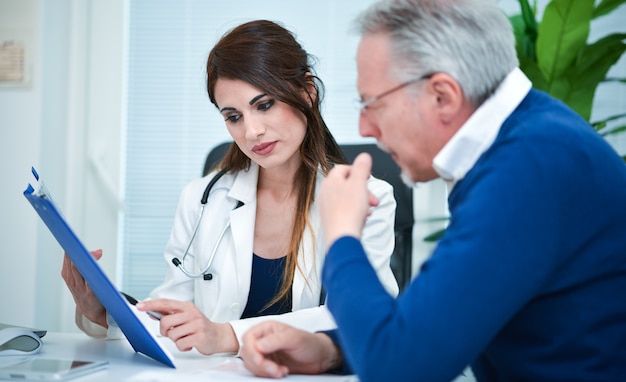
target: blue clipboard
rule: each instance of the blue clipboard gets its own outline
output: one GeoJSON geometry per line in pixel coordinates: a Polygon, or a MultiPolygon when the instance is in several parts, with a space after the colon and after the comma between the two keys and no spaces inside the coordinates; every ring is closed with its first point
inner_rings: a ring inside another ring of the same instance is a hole
{"type": "Polygon", "coordinates": [[[136,352],[143,354],[170,367],[175,368],[174,362],[165,350],[148,330],[132,310],[124,295],[118,291],[90,253],[74,233],[56,206],[36,171],[33,167],[32,170],[33,174],[38,182],[37,190],[30,183],[24,192],[25,196],[79,271],[109,313],[114,319],[136,352]]]}

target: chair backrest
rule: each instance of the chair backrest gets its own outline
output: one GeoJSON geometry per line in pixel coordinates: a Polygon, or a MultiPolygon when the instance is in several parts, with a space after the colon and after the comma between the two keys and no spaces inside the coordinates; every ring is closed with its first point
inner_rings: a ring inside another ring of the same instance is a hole
{"type": "Polygon", "coordinates": [[[232,142],[224,142],[219,144],[210,150],[205,161],[203,171],[203,176],[207,175],[212,168],[223,158],[226,153],[232,142]]]}
{"type": "MultiPolygon", "coordinates": [[[[383,151],[374,144],[345,144],[340,146],[350,164],[359,153],[366,152],[370,154],[373,160],[372,175],[389,183],[393,186],[394,194],[397,204],[395,223],[395,247],[391,259],[391,266],[401,291],[406,287],[411,280],[412,274],[412,233],[414,221],[413,212],[413,190],[404,184],[400,176],[400,168],[393,160],[390,155],[383,151]]],[[[223,157],[230,146],[232,142],[224,142],[213,148],[207,156],[204,166],[203,175],[207,174],[223,157]]]]}

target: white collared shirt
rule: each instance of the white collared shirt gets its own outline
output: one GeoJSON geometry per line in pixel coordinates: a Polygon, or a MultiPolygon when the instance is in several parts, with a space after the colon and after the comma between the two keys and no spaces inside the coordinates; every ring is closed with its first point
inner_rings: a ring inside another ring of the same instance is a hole
{"type": "Polygon", "coordinates": [[[485,101],[470,117],[440,151],[433,160],[433,167],[444,181],[448,184],[449,190],[470,171],[480,157],[493,143],[496,138],[503,123],[527,95],[532,86],[531,82],[519,68],[515,68],[505,78],[492,96],[485,101]]]}

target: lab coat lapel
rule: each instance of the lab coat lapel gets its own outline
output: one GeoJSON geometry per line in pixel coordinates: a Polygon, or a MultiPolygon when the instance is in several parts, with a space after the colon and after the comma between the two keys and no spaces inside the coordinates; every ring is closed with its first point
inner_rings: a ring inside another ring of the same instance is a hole
{"type": "Polygon", "coordinates": [[[240,307],[240,315],[243,311],[248,297],[252,267],[253,244],[256,209],[256,194],[258,174],[258,165],[252,163],[249,171],[243,172],[239,172],[229,193],[229,196],[244,203],[242,206],[231,211],[231,226],[234,246],[236,255],[234,260],[238,289],[242,292],[238,295],[240,307]]]}

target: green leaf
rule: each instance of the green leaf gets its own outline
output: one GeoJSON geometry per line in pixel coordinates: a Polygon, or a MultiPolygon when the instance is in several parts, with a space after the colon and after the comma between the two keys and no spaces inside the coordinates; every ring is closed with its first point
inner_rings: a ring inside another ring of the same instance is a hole
{"type": "Polygon", "coordinates": [[[626,131],[626,125],[622,126],[615,126],[608,128],[608,122],[624,118],[626,118],[626,113],[622,113],[608,117],[602,120],[591,123],[595,130],[603,136],[614,135],[626,131]]]}
{"type": "Polygon", "coordinates": [[[603,0],[595,9],[592,17],[595,18],[602,16],[609,13],[615,9],[616,8],[623,4],[626,4],[626,0],[603,0]]]}
{"type": "Polygon", "coordinates": [[[585,47],[589,32],[594,0],[553,0],[547,5],[538,31],[537,42],[537,52],[538,64],[551,87],[553,81],[564,73],[573,64],[580,49],[585,47]]]}
{"type": "MultiPolygon", "coordinates": [[[[609,68],[617,62],[626,49],[626,33],[615,33],[606,36],[583,48],[580,52],[574,65],[577,70],[577,74],[585,77],[590,72],[600,72],[599,76],[604,80],[609,68]]],[[[586,82],[585,86],[591,85],[586,82]]],[[[617,79],[623,82],[623,79],[617,79]]]]}
{"type": "Polygon", "coordinates": [[[521,11],[521,15],[518,15],[519,20],[512,20],[514,23],[514,28],[517,27],[520,31],[516,31],[516,40],[523,55],[536,62],[536,42],[538,31],[537,23],[534,10],[529,4],[528,0],[519,0],[521,11]],[[519,24],[516,26],[515,23],[519,24]]]}
{"type": "Polygon", "coordinates": [[[516,39],[516,48],[517,54],[519,59],[525,58],[534,62],[536,59],[535,48],[535,44],[526,32],[525,28],[526,28],[525,24],[521,15],[516,15],[509,17],[509,19],[512,25],[514,34],[516,39]]]}
{"type": "Polygon", "coordinates": [[[623,126],[619,126],[609,129],[611,130],[605,131],[604,131],[600,134],[603,136],[615,135],[623,132],[626,131],[626,125],[621,125],[623,126]]]}
{"type": "Polygon", "coordinates": [[[597,122],[591,123],[592,127],[598,132],[599,132],[603,129],[606,128],[607,124],[606,122],[600,121],[601,122],[597,122]]]}
{"type": "Polygon", "coordinates": [[[435,242],[441,239],[445,233],[446,229],[444,228],[445,229],[441,229],[430,234],[423,238],[423,241],[426,242],[435,242]]]}
{"type": "Polygon", "coordinates": [[[525,35],[525,24],[523,19],[521,15],[517,14],[509,17],[509,21],[510,21],[516,38],[516,42],[518,42],[522,40],[522,39],[525,35]]]}
{"type": "MultiPolygon", "coordinates": [[[[619,119],[624,118],[626,117],[626,113],[621,113],[623,114],[619,114],[608,117],[601,121],[600,120],[599,123],[604,123],[619,119]]],[[[598,122],[594,122],[594,123],[598,123],[598,122]]]]}
{"type": "Polygon", "coordinates": [[[562,100],[571,107],[580,115],[585,119],[589,120],[596,90],[599,83],[603,82],[607,73],[610,69],[620,58],[626,50],[626,44],[622,42],[626,37],[626,33],[617,33],[606,36],[592,44],[583,48],[579,54],[576,61],[572,67],[565,73],[564,78],[557,79],[551,87],[550,94],[562,100]],[[567,82],[568,88],[564,88],[564,82],[567,82]]]}
{"type": "MultiPolygon", "coordinates": [[[[561,100],[578,112],[577,108],[570,102],[574,92],[572,88],[572,84],[570,80],[568,74],[574,69],[570,69],[566,74],[567,75],[560,76],[552,80],[552,82],[548,84],[548,88],[547,90],[550,95],[556,98],[561,100]]],[[[589,93],[592,98],[594,93],[594,89],[590,89],[589,91],[585,91],[584,94],[589,93]]],[[[589,118],[584,118],[587,120],[589,118]]]]}
{"type": "Polygon", "coordinates": [[[619,78],[607,77],[601,82],[607,82],[605,83],[614,82],[618,82],[625,83],[626,85],[626,78],[619,78]]]}
{"type": "Polygon", "coordinates": [[[537,21],[536,23],[534,8],[532,8],[527,0],[519,0],[521,10],[521,14],[523,18],[527,33],[536,35],[537,31],[537,21]]]}
{"type": "Polygon", "coordinates": [[[532,60],[527,57],[521,56],[523,57],[518,57],[520,64],[520,68],[530,80],[535,88],[548,92],[548,84],[542,72],[535,61],[532,60]]]}
{"type": "Polygon", "coordinates": [[[616,114],[599,121],[592,122],[591,125],[597,132],[603,135],[607,135],[616,134],[612,131],[617,130],[621,130],[624,126],[616,127],[614,126],[609,128],[608,125],[609,122],[624,118],[626,118],[626,113],[621,114],[616,114]]]}

